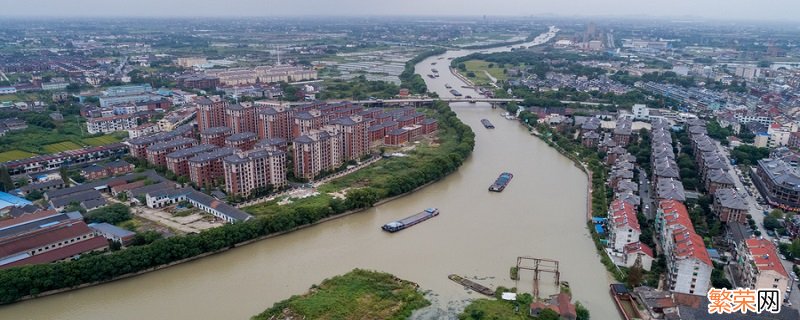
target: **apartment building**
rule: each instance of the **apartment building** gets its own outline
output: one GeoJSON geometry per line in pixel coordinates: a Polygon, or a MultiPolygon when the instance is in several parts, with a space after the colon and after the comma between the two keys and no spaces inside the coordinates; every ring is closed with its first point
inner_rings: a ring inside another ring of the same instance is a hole
{"type": "Polygon", "coordinates": [[[294,172],[295,176],[311,180],[324,171],[330,171],[336,169],[344,163],[342,157],[340,133],[333,130],[313,130],[294,139],[293,157],[294,165],[294,172]]]}
{"type": "Polygon", "coordinates": [[[223,159],[226,192],[230,195],[237,195],[246,197],[260,190],[265,191],[269,189],[280,188],[286,185],[286,153],[278,151],[254,150],[241,155],[235,154],[228,156],[223,159]]]}
{"type": "Polygon", "coordinates": [[[292,131],[292,137],[295,138],[305,135],[309,134],[313,130],[319,130],[325,123],[323,119],[321,111],[314,109],[310,109],[312,110],[295,112],[293,116],[292,131]]]}
{"type": "Polygon", "coordinates": [[[718,189],[714,195],[714,199],[712,209],[719,217],[721,222],[737,222],[741,224],[746,224],[749,207],[747,202],[743,196],[738,193],[735,189],[718,189]]]}
{"type": "Polygon", "coordinates": [[[106,117],[92,118],[87,118],[87,130],[89,134],[105,133],[109,133],[117,131],[125,131],[129,129],[137,127],[138,123],[139,117],[134,114],[123,114],[106,117]]]}
{"type": "Polygon", "coordinates": [[[225,108],[225,116],[226,126],[231,129],[234,134],[249,132],[254,133],[258,132],[257,128],[257,109],[252,103],[246,102],[230,105],[225,108]]]}
{"type": "Polygon", "coordinates": [[[258,112],[258,134],[260,139],[275,138],[290,139],[292,136],[292,129],[293,119],[292,112],[284,106],[269,106],[258,112]]]}
{"type": "Polygon", "coordinates": [[[190,180],[198,186],[215,185],[219,181],[224,181],[224,172],[223,159],[228,156],[234,154],[236,150],[232,148],[224,147],[209,152],[201,153],[193,157],[188,160],[189,174],[190,180]]]}
{"type": "Polygon", "coordinates": [[[202,153],[208,152],[216,148],[216,146],[208,144],[201,144],[199,145],[179,150],[166,155],[166,168],[175,174],[175,175],[189,177],[189,165],[188,160],[202,153]]]}
{"type": "Polygon", "coordinates": [[[156,166],[166,166],[166,160],[167,154],[183,149],[192,147],[196,145],[196,140],[184,137],[180,137],[173,140],[157,143],[151,146],[146,149],[147,157],[148,162],[156,166]]]}
{"type": "Polygon", "coordinates": [[[695,231],[687,210],[685,206],[681,201],[673,200],[660,200],[655,225],[658,232],[660,242],[666,258],[667,266],[667,286],[670,291],[698,295],[705,295],[710,287],[710,281],[713,265],[702,238],[695,231]]]}
{"type": "Polygon", "coordinates": [[[772,242],[763,238],[750,238],[738,243],[736,252],[737,254],[736,265],[740,272],[741,278],[737,283],[744,287],[755,289],[777,289],[785,293],[789,286],[790,282],[788,273],[782,264],[775,246],[772,242]]]}
{"type": "Polygon", "coordinates": [[[201,133],[210,128],[215,127],[221,127],[227,125],[225,118],[225,111],[228,104],[225,100],[218,96],[213,96],[209,97],[203,97],[195,100],[198,105],[197,119],[198,129],[201,133]]]}
{"type": "Polygon", "coordinates": [[[202,144],[209,144],[214,145],[218,147],[225,147],[225,140],[233,133],[232,129],[225,127],[212,127],[208,128],[200,133],[200,140],[202,144]]]}
{"type": "Polygon", "coordinates": [[[336,127],[336,131],[341,133],[343,157],[343,161],[357,160],[363,157],[369,153],[370,142],[367,129],[367,123],[361,116],[353,115],[355,116],[344,117],[333,120],[332,124],[336,127]]]}
{"type": "Polygon", "coordinates": [[[255,146],[258,141],[258,137],[255,133],[251,132],[243,132],[237,133],[231,135],[225,139],[225,146],[237,149],[241,151],[245,151],[252,150],[255,146]]]}

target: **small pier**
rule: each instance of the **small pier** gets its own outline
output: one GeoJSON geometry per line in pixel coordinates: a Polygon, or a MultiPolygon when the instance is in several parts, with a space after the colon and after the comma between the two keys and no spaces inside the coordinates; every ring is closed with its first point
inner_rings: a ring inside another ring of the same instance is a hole
{"type": "Polygon", "coordinates": [[[535,299],[539,299],[539,287],[540,273],[545,272],[554,273],[554,282],[556,286],[559,286],[560,280],[559,261],[550,259],[521,256],[517,258],[516,268],[517,272],[516,285],[518,289],[519,273],[523,270],[533,271],[534,275],[533,282],[533,295],[535,299]]]}

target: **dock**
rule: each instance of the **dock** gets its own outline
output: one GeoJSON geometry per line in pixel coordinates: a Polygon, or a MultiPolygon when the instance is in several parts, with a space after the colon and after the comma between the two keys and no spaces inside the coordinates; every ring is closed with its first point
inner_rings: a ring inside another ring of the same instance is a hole
{"type": "Polygon", "coordinates": [[[455,274],[452,274],[447,277],[453,281],[460,284],[466,288],[470,289],[476,292],[492,297],[494,297],[494,290],[472,281],[464,278],[455,274]]]}
{"type": "Polygon", "coordinates": [[[636,305],[630,293],[627,289],[623,284],[610,284],[610,293],[617,307],[617,308],[624,320],[628,320],[641,319],[641,315],[635,305],[636,305]]]}

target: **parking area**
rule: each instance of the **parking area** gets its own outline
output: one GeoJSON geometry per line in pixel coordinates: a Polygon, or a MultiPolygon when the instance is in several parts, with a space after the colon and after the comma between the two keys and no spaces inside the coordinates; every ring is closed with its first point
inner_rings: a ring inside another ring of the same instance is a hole
{"type": "MultiPolygon", "coordinates": [[[[749,167],[743,171],[737,166],[733,166],[732,174],[736,189],[746,198],[749,208],[749,214],[751,215],[763,237],[772,241],[777,247],[780,239],[764,228],[764,223],[765,211],[768,212],[772,210],[764,201],[759,192],[750,179],[749,167]]],[[[782,254],[780,260],[790,277],[790,284],[789,282],[790,293],[787,305],[795,307],[800,306],[800,290],[797,286],[800,280],[793,272],[794,263],[788,260],[782,254]]],[[[752,235],[748,227],[735,227],[729,227],[732,238],[747,237],[752,235]]],[[[718,150],[730,159],[729,151],[717,142],[718,150]]]]}

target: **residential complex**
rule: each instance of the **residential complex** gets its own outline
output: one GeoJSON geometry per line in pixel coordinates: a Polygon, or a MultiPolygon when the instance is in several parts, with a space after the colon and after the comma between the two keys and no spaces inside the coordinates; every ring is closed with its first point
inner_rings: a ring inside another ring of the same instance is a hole
{"type": "Polygon", "coordinates": [[[797,169],[791,166],[781,159],[777,158],[760,159],[753,177],[753,181],[769,204],[787,210],[796,211],[800,211],[800,174],[797,169]]]}
{"type": "Polygon", "coordinates": [[[219,82],[224,85],[237,85],[261,83],[288,82],[308,80],[317,78],[317,72],[312,69],[306,69],[299,67],[283,65],[277,66],[259,66],[251,69],[247,68],[215,69],[208,70],[204,73],[208,76],[219,78],[219,82]]]}
{"type": "Polygon", "coordinates": [[[87,130],[89,134],[105,133],[109,133],[117,131],[125,131],[129,129],[134,128],[138,125],[138,116],[131,114],[124,114],[120,115],[116,115],[107,117],[93,118],[87,119],[87,130]]]}
{"type": "Polygon", "coordinates": [[[742,286],[749,288],[760,289],[777,289],[781,292],[786,292],[790,284],[790,278],[788,273],[782,264],[775,245],[767,239],[759,238],[749,238],[737,244],[737,263],[742,274],[741,277],[743,281],[742,286]]]}

